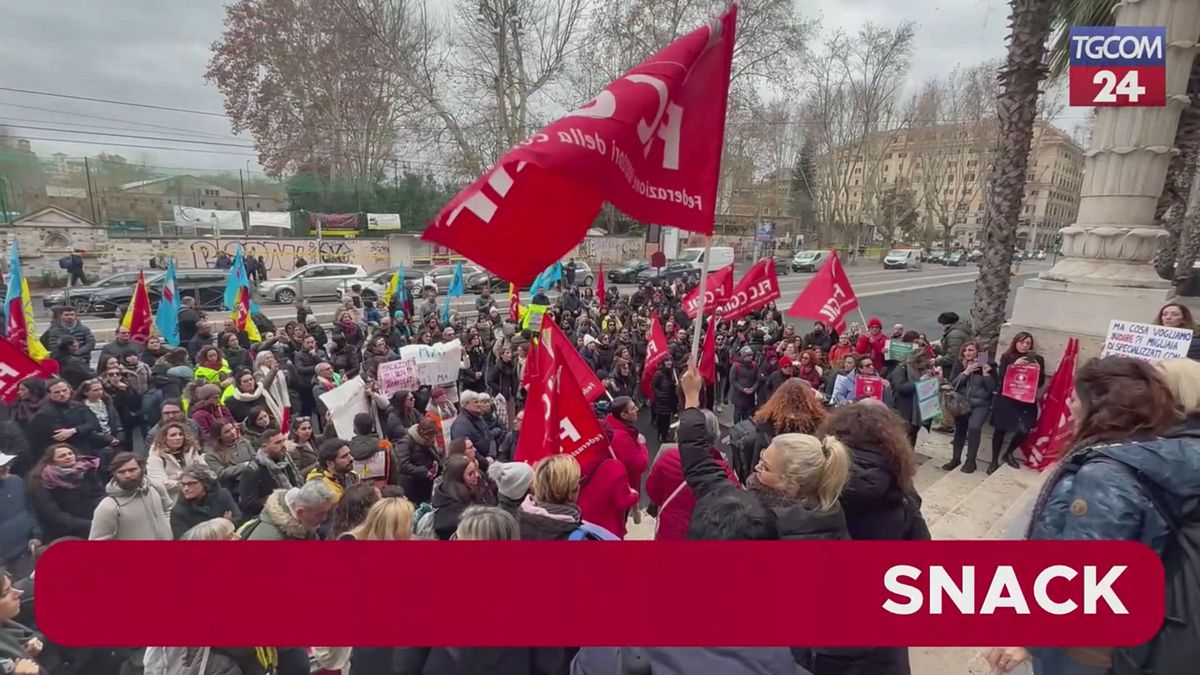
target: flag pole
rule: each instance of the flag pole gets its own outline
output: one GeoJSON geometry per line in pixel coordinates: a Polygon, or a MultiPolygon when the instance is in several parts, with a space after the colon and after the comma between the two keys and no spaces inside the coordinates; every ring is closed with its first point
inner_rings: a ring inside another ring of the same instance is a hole
{"type": "Polygon", "coordinates": [[[706,296],[706,285],[709,268],[712,236],[710,235],[707,240],[704,250],[698,293],[698,304],[692,339],[691,352],[694,362],[699,362],[699,351],[706,296]]]}

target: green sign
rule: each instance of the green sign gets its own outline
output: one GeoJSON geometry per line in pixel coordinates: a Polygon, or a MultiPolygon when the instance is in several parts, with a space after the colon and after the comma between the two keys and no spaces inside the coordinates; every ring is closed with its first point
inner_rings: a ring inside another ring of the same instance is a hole
{"type": "Polygon", "coordinates": [[[895,340],[889,340],[887,344],[887,360],[899,361],[903,361],[918,347],[914,344],[895,340]]]}

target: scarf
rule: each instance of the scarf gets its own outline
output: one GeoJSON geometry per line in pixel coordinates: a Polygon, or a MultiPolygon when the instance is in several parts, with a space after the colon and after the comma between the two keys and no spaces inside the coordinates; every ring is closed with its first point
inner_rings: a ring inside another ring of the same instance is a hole
{"type": "Polygon", "coordinates": [[[98,468],[100,460],[96,457],[85,457],[78,459],[71,467],[61,467],[51,464],[44,466],[41,472],[42,483],[48,489],[74,489],[80,485],[88,471],[94,471],[98,468]]]}
{"type": "Polygon", "coordinates": [[[520,511],[527,513],[569,523],[576,523],[581,522],[581,510],[577,504],[562,504],[539,502],[531,494],[520,505],[520,511]]]}
{"type": "Polygon", "coordinates": [[[16,421],[24,423],[30,422],[36,414],[40,411],[47,400],[45,397],[37,400],[18,400],[13,407],[12,418],[16,421]]]}
{"type": "Polygon", "coordinates": [[[277,462],[269,457],[264,449],[259,448],[256,453],[255,458],[268,472],[276,486],[281,489],[287,489],[300,486],[294,484],[290,476],[298,476],[298,472],[289,456],[285,454],[283,458],[277,462]]]}
{"type": "Polygon", "coordinates": [[[751,474],[747,479],[745,484],[747,489],[755,495],[761,502],[761,503],[769,508],[779,508],[796,506],[798,501],[785,495],[777,490],[768,487],[760,482],[755,474],[751,474]]]}

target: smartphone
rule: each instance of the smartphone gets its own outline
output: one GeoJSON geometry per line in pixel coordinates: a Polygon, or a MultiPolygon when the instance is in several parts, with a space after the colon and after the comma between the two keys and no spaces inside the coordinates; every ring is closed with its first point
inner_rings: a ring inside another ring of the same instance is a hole
{"type": "Polygon", "coordinates": [[[981,351],[978,355],[976,361],[977,364],[982,367],[987,366],[990,362],[990,358],[989,353],[985,351],[981,351]]]}

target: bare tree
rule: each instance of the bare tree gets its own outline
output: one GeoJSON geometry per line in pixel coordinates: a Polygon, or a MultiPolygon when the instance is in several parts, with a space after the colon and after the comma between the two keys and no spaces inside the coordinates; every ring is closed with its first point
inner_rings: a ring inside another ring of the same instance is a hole
{"type": "Polygon", "coordinates": [[[235,132],[248,131],[252,133],[262,166],[273,176],[296,170],[372,181],[392,157],[397,131],[397,82],[390,72],[377,66],[382,54],[353,21],[331,6],[317,0],[241,0],[227,9],[224,34],[212,45],[213,53],[205,77],[220,89],[235,132]]]}

